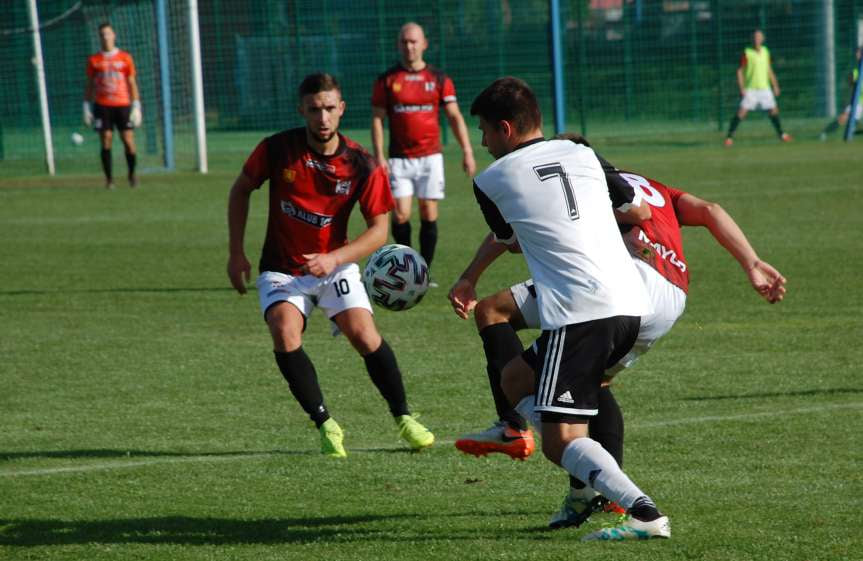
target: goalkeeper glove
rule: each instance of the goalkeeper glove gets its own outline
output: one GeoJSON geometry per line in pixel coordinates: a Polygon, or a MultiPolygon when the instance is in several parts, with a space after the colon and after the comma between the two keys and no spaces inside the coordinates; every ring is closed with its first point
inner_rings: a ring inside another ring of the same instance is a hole
{"type": "Polygon", "coordinates": [[[92,104],[88,101],[83,101],[83,120],[84,124],[88,127],[92,126],[93,121],[92,104]]]}
{"type": "Polygon", "coordinates": [[[135,127],[139,127],[142,121],[141,104],[139,100],[134,100],[132,103],[132,107],[129,119],[131,124],[135,127]]]}

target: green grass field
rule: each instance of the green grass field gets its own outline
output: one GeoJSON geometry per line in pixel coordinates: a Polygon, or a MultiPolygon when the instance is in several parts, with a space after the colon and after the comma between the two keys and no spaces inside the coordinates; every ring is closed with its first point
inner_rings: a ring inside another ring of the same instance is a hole
{"type": "MultiPolygon", "coordinates": [[[[863,558],[860,517],[863,506],[863,383],[860,378],[863,301],[861,223],[863,184],[859,143],[777,143],[769,137],[769,124],[748,126],[733,150],[723,150],[713,136],[685,135],[646,142],[592,138],[607,159],[720,203],[739,221],[760,254],[788,277],[787,301],[772,307],[755,296],[738,265],[704,231],[687,231],[684,242],[693,277],[688,310],[671,334],[615,385],[627,422],[626,470],[672,519],[672,540],[621,544],[579,543],[580,535],[612,520],[598,515],[583,529],[549,532],[544,528],[567,488],[566,476],[537,454],[526,462],[462,456],[451,445],[458,434],[487,426],[494,417],[479,339],[472,324],[455,318],[444,295],[486,232],[454,150],[448,150],[448,197],[443,206],[435,276],[441,284],[414,311],[377,313],[378,324],[400,359],[412,408],[439,438],[435,447],[416,455],[405,450],[359,359],[342,338],[333,340],[321,313],[311,319],[304,344],[317,367],[331,411],[346,431],[347,461],[320,457],[316,432],[293,400],[275,366],[254,293],[242,298],[230,290],[226,274],[226,193],[251,142],[210,161],[214,171],[206,177],[189,173],[145,175],[140,190],[104,191],[99,175],[0,178],[0,559],[342,560],[856,560],[863,558]]],[[[519,256],[505,256],[487,273],[480,291],[486,295],[526,277],[519,256]]],[[[265,219],[264,195],[257,193],[254,198],[247,251],[256,261],[265,219]]]]}

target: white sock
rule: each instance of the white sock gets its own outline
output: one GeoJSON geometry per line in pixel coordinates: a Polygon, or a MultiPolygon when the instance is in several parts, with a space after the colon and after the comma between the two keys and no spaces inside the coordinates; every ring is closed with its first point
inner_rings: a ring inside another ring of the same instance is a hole
{"type": "Polygon", "coordinates": [[[535,395],[530,395],[521,399],[515,408],[518,413],[531,424],[536,431],[541,431],[541,421],[540,414],[534,411],[535,403],[535,395]]]}
{"type": "Polygon", "coordinates": [[[579,438],[569,443],[564,451],[561,460],[561,464],[567,472],[595,489],[608,499],[616,502],[624,508],[629,509],[638,498],[645,495],[628,477],[620,468],[612,456],[597,442],[589,438],[579,438]]]}

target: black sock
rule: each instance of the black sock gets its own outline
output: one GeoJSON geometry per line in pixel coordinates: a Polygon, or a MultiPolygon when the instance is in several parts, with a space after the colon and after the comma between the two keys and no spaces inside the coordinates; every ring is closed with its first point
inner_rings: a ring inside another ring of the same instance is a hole
{"type": "Polygon", "coordinates": [[[603,448],[612,455],[619,466],[623,468],[623,451],[624,423],[622,413],[609,387],[599,389],[598,398],[598,414],[589,419],[589,430],[590,438],[600,443],[603,448]]]}
{"type": "Polygon", "coordinates": [[[655,504],[650,497],[645,495],[635,500],[628,512],[632,517],[644,522],[649,522],[655,520],[661,516],[655,504]]]}
{"type": "Polygon", "coordinates": [[[519,355],[523,351],[521,342],[512,326],[508,323],[500,323],[487,326],[481,330],[479,334],[483,342],[483,346],[487,361],[487,373],[497,413],[500,420],[519,430],[525,430],[527,426],[526,422],[508,401],[501,387],[501,373],[504,366],[513,358],[519,355]]]}
{"type": "Polygon", "coordinates": [[[100,155],[103,171],[107,181],[110,182],[112,181],[112,167],[111,150],[102,148],[100,155]]]}
{"type": "Polygon", "coordinates": [[[833,120],[832,122],[827,125],[823,131],[823,134],[829,134],[837,130],[840,126],[837,120],[833,120]]]}
{"type": "Polygon", "coordinates": [[[392,222],[392,233],[395,243],[407,246],[410,246],[411,234],[411,226],[410,222],[398,223],[394,220],[392,222]]]}
{"type": "Polygon", "coordinates": [[[741,121],[741,119],[735,114],[730,123],[729,129],[727,135],[728,138],[731,138],[741,121]]]}
{"type": "Polygon", "coordinates": [[[294,351],[284,352],[274,351],[275,359],[283,376],[286,380],[292,393],[303,409],[318,428],[331,417],[323,403],[323,398],[314,366],[301,346],[294,351]]]}
{"type": "Polygon", "coordinates": [[[394,353],[384,339],[383,339],[380,347],[375,351],[364,356],[365,366],[373,383],[387,402],[393,417],[409,414],[406,400],[406,396],[401,373],[398,367],[394,353]]]}
{"type": "Polygon", "coordinates": [[[421,227],[419,236],[420,252],[430,269],[432,263],[438,238],[437,221],[431,221],[421,220],[421,227]]]}
{"type": "Polygon", "coordinates": [[[136,154],[127,152],[126,151],[125,155],[127,163],[128,172],[128,176],[131,177],[135,174],[136,160],[136,154]]]}
{"type": "Polygon", "coordinates": [[[780,121],[778,115],[769,115],[770,120],[778,136],[781,138],[783,134],[783,132],[780,121]]]}

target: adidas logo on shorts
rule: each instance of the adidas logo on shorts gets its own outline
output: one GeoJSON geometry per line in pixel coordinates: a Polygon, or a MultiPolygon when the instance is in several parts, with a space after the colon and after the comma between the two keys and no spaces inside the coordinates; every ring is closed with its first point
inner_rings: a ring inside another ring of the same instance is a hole
{"type": "Polygon", "coordinates": [[[557,401],[565,403],[571,404],[575,403],[571,395],[570,391],[567,391],[557,397],[557,401]]]}

